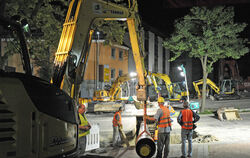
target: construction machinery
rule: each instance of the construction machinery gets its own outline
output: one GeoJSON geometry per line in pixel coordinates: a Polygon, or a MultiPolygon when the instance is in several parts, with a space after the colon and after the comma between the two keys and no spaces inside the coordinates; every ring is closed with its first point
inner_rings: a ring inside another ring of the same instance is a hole
{"type": "MultiPolygon", "coordinates": [[[[136,68],[138,81],[137,92],[137,100],[144,102],[144,115],[146,115],[146,85],[144,77],[144,70],[142,62],[142,54],[141,45],[139,42],[139,26],[140,22],[138,16],[138,8],[136,0],[128,0],[127,7],[122,6],[105,0],[72,0],[69,7],[57,51],[55,55],[54,65],[53,84],[60,88],[77,101],[79,97],[80,85],[84,76],[88,58],[90,45],[91,45],[91,36],[93,32],[92,28],[93,24],[97,23],[101,20],[108,20],[125,21],[127,22],[132,50],[136,68]]],[[[145,141],[140,147],[140,152],[145,151],[142,155],[145,157],[149,157],[149,155],[153,155],[155,150],[152,150],[155,144],[145,141]]],[[[144,129],[139,136],[150,135],[146,130],[146,121],[144,118],[144,129]]],[[[148,140],[153,141],[150,137],[148,140]]]]}
{"type": "MultiPolygon", "coordinates": [[[[73,99],[66,94],[65,92],[45,81],[32,75],[32,70],[30,66],[30,62],[29,55],[22,26],[19,22],[13,21],[0,17],[1,46],[12,45],[17,50],[15,57],[21,57],[16,59],[15,63],[23,63],[23,70],[20,70],[20,65],[11,65],[12,69],[8,68],[0,71],[0,152],[0,158],[13,157],[52,157],[56,156],[60,157],[67,156],[72,156],[76,154],[77,144],[77,135],[78,131],[76,105],[73,99]],[[24,71],[26,73],[20,73],[24,71]],[[15,70],[20,72],[15,72],[15,70]]],[[[9,50],[6,46],[4,50],[9,50]]]]}
{"type": "MultiPolygon", "coordinates": [[[[12,33],[18,33],[22,50],[23,61],[26,74],[1,72],[0,81],[0,106],[1,110],[0,121],[1,136],[0,143],[0,157],[61,157],[72,156],[76,154],[78,141],[78,121],[76,109],[79,95],[80,86],[85,72],[91,40],[92,30],[92,24],[102,20],[114,20],[127,21],[132,48],[133,55],[135,60],[138,80],[137,93],[137,100],[144,101],[145,105],[144,113],[146,114],[146,87],[141,59],[142,50],[140,50],[138,39],[138,32],[139,24],[137,2],[134,0],[129,0],[127,7],[121,6],[105,0],[72,0],[70,3],[57,51],[55,55],[52,84],[38,78],[31,76],[31,71],[26,44],[20,29],[20,24],[2,20],[0,24],[12,29],[12,33]]],[[[146,149],[148,154],[153,155],[151,148],[156,147],[145,142],[140,148],[146,149]]],[[[141,136],[149,133],[142,131],[141,136]]]]}
{"type": "Polygon", "coordinates": [[[223,107],[219,108],[216,112],[216,116],[217,115],[219,120],[221,121],[228,120],[242,120],[242,119],[238,111],[238,109],[236,109],[233,107],[223,107]]]}
{"type": "Polygon", "coordinates": [[[242,98],[250,96],[250,78],[248,75],[246,79],[242,79],[244,78],[240,76],[240,74],[239,69],[236,60],[229,60],[222,59],[219,63],[219,82],[221,82],[224,80],[232,80],[232,81],[237,83],[237,87],[239,92],[239,94],[242,98]]]}
{"type": "Polygon", "coordinates": [[[180,82],[172,83],[170,78],[168,75],[161,73],[149,73],[148,78],[150,78],[149,84],[150,82],[154,87],[154,91],[156,92],[157,96],[156,95],[152,95],[152,93],[149,94],[150,98],[150,101],[153,101],[157,99],[158,97],[158,95],[160,95],[170,101],[180,101],[185,99],[187,95],[186,89],[185,86],[182,85],[182,82],[180,82]],[[161,82],[163,83],[160,83],[161,82]]]}
{"type": "MultiPolygon", "coordinates": [[[[238,92],[238,86],[236,81],[228,79],[223,80],[221,84],[220,88],[212,81],[211,80],[207,78],[207,85],[216,93],[214,94],[211,92],[210,94],[217,100],[225,100],[236,99],[240,99],[240,97],[237,92],[238,92]]],[[[197,92],[198,98],[201,98],[201,94],[199,86],[203,84],[203,79],[201,79],[197,81],[192,82],[194,87],[196,92],[197,92]]],[[[210,91],[208,88],[207,91],[207,95],[208,97],[210,91]]]]}
{"type": "Polygon", "coordinates": [[[55,61],[54,73],[53,78],[53,84],[59,87],[69,94],[73,98],[77,100],[79,92],[80,85],[82,81],[85,70],[88,57],[89,49],[91,42],[92,24],[97,22],[101,20],[116,20],[127,21],[134,58],[135,58],[139,84],[137,94],[137,100],[144,100],[146,97],[145,84],[143,72],[143,68],[141,60],[141,54],[137,37],[139,21],[135,19],[137,19],[136,11],[137,5],[136,1],[132,1],[127,8],[115,4],[110,2],[99,0],[75,1],[71,1],[67,16],[64,25],[63,30],[56,54],[55,61]]]}
{"type": "Polygon", "coordinates": [[[111,86],[111,88],[107,90],[98,90],[94,92],[93,102],[94,101],[117,101],[126,100],[129,98],[123,98],[120,96],[122,88],[121,87],[124,83],[132,79],[129,74],[125,74],[125,75],[120,76],[115,80],[111,86]]]}

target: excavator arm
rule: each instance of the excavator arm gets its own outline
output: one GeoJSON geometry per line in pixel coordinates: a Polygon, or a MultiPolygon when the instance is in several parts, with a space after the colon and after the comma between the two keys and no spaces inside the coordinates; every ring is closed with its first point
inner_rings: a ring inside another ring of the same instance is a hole
{"type": "Polygon", "coordinates": [[[124,75],[119,77],[118,77],[112,85],[111,90],[110,88],[110,92],[109,95],[110,93],[110,98],[111,100],[115,100],[119,94],[121,90],[121,85],[125,82],[131,80],[131,77],[127,74],[124,75]]]}
{"type": "MultiPolygon", "coordinates": [[[[203,79],[199,79],[201,80],[195,81],[193,83],[193,87],[194,85],[195,90],[197,93],[198,97],[201,97],[201,93],[199,88],[200,87],[198,86],[203,84],[203,79]]],[[[217,86],[216,85],[214,82],[207,78],[207,85],[208,85],[218,94],[220,94],[220,88],[217,86]]]]}
{"type": "Polygon", "coordinates": [[[138,38],[138,29],[139,25],[137,2],[134,0],[129,4],[128,8],[120,6],[110,2],[102,0],[72,0],[70,4],[64,25],[57,51],[55,57],[54,63],[53,84],[62,89],[70,95],[73,99],[78,99],[79,88],[83,78],[87,63],[90,44],[91,44],[91,26],[99,20],[116,20],[127,21],[132,49],[137,71],[138,80],[137,99],[142,101],[146,101],[146,96],[144,74],[143,67],[141,59],[142,50],[140,50],[138,38]]]}

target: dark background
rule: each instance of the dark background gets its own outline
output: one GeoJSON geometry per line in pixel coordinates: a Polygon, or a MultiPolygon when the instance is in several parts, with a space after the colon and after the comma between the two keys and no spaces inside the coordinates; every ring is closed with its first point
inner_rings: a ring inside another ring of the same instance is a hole
{"type": "MultiPolygon", "coordinates": [[[[235,22],[243,22],[249,24],[241,34],[241,37],[246,38],[250,41],[250,0],[153,0],[155,1],[149,0],[138,0],[138,4],[140,16],[141,16],[142,20],[162,33],[167,37],[172,33],[174,28],[173,23],[175,19],[182,17],[189,13],[189,9],[193,6],[205,6],[210,7],[218,5],[234,6],[235,10],[235,22]]],[[[250,71],[248,70],[250,66],[250,53],[249,53],[237,60],[238,65],[240,74],[243,78],[250,76],[250,71]]],[[[250,47],[250,43],[249,41],[248,47],[250,47]]]]}

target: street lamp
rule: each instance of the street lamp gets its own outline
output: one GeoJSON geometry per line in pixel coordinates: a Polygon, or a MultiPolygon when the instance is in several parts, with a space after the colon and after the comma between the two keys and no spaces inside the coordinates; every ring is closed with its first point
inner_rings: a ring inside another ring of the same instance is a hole
{"type": "Polygon", "coordinates": [[[135,72],[130,72],[130,77],[132,77],[132,78],[137,76],[137,73],[135,72]]]}
{"type": "Polygon", "coordinates": [[[99,81],[99,57],[100,53],[99,40],[100,36],[99,38],[100,32],[98,31],[95,33],[97,34],[96,47],[96,66],[95,64],[96,68],[96,73],[95,71],[96,75],[96,85],[95,89],[97,90],[99,86],[98,87],[99,81]]]}
{"type": "Polygon", "coordinates": [[[177,70],[183,71],[179,74],[184,77],[185,77],[185,81],[187,94],[187,101],[189,104],[189,96],[188,87],[187,80],[185,66],[184,68],[183,64],[177,68],[179,69],[177,70]]]}

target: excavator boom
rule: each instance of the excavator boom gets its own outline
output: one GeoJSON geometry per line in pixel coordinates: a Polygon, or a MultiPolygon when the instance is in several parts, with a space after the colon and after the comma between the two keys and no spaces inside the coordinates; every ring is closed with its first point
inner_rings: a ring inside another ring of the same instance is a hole
{"type": "Polygon", "coordinates": [[[87,63],[88,56],[91,39],[91,25],[99,20],[126,20],[128,25],[133,54],[135,60],[138,77],[138,89],[137,94],[138,100],[146,100],[145,82],[144,80],[143,67],[141,59],[141,55],[142,51],[139,47],[138,36],[138,29],[139,21],[137,13],[138,12],[137,3],[135,0],[131,1],[134,3],[127,8],[106,1],[100,0],[72,0],[70,4],[60,40],[56,54],[54,62],[54,66],[53,83],[68,93],[73,98],[77,99],[80,85],[82,81],[87,63]]]}

